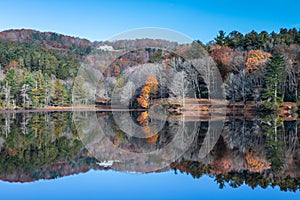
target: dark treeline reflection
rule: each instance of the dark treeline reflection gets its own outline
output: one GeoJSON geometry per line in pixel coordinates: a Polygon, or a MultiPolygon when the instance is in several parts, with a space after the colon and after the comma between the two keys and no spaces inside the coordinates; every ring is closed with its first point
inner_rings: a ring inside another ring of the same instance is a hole
{"type": "Polygon", "coordinates": [[[155,172],[170,170],[185,172],[197,179],[206,174],[212,176],[222,189],[226,184],[234,188],[244,184],[253,188],[260,186],[264,188],[271,186],[279,186],[281,190],[297,191],[300,187],[299,124],[295,121],[284,121],[276,116],[271,115],[261,119],[227,118],[222,131],[218,133],[212,130],[215,125],[213,121],[203,121],[193,122],[181,119],[177,121],[169,120],[162,125],[158,119],[149,119],[148,113],[138,113],[134,115],[134,125],[125,122],[131,117],[121,115],[113,117],[111,113],[97,113],[97,121],[100,125],[102,132],[96,131],[100,128],[92,123],[91,112],[81,112],[79,121],[75,125],[72,112],[27,112],[25,113],[0,113],[0,179],[11,182],[28,182],[43,179],[51,179],[87,171],[91,169],[105,170],[112,169],[120,171],[155,172]],[[145,135],[145,139],[126,134],[124,130],[138,131],[145,135]],[[170,148],[161,152],[161,158],[142,155],[166,148],[170,148]],[[152,168],[159,163],[163,163],[159,159],[165,160],[161,168],[152,168]],[[208,143],[213,145],[204,148],[208,143]],[[150,126],[151,122],[156,126],[150,126]],[[175,134],[181,134],[180,138],[175,134]],[[174,149],[180,144],[180,148],[174,149]]]}
{"type": "Polygon", "coordinates": [[[48,179],[57,177],[89,170],[89,166],[81,166],[82,163],[90,163],[92,159],[85,156],[86,152],[84,151],[82,143],[79,137],[77,136],[76,131],[71,122],[71,113],[65,112],[35,112],[33,113],[8,113],[0,114],[0,155],[0,176],[2,180],[6,180],[12,182],[23,182],[32,181],[40,179],[48,179]]]}

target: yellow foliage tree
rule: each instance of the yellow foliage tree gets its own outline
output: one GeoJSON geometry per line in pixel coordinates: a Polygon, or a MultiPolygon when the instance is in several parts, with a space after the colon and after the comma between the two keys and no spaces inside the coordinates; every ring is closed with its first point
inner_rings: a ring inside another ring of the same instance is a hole
{"type": "Polygon", "coordinates": [[[260,172],[265,169],[269,169],[270,167],[270,163],[265,160],[267,159],[263,156],[259,154],[261,153],[255,152],[250,149],[246,152],[245,157],[247,168],[249,171],[254,172],[260,172]]]}
{"type": "Polygon", "coordinates": [[[246,66],[246,70],[251,73],[252,72],[258,70],[260,70],[262,66],[264,66],[267,61],[271,56],[271,54],[266,52],[264,52],[260,50],[250,50],[247,54],[246,66]]]}

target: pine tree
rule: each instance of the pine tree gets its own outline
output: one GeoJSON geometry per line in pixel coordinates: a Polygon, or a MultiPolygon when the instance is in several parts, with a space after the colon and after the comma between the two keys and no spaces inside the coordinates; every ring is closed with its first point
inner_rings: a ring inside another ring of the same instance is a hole
{"type": "Polygon", "coordinates": [[[3,80],[3,91],[5,94],[6,106],[6,108],[10,107],[11,102],[12,104],[12,106],[15,107],[16,99],[19,96],[18,93],[20,91],[18,87],[17,76],[16,72],[14,68],[10,68],[6,73],[6,75],[4,79],[3,80]],[[4,91],[5,89],[5,92],[4,91]]]}
{"type": "Polygon", "coordinates": [[[62,106],[67,105],[67,92],[65,88],[63,86],[60,80],[58,79],[57,79],[54,84],[53,86],[53,90],[51,98],[52,102],[53,105],[56,106],[62,106]]]}
{"type": "Polygon", "coordinates": [[[36,107],[43,107],[45,105],[46,101],[46,89],[45,80],[43,75],[40,69],[35,75],[36,78],[35,85],[31,92],[32,94],[32,100],[35,108],[36,107]]]}
{"type": "Polygon", "coordinates": [[[73,86],[72,95],[73,95],[72,98],[73,104],[78,105],[86,104],[87,93],[83,85],[84,83],[84,79],[81,77],[77,77],[74,82],[73,86]]]}
{"type": "Polygon", "coordinates": [[[221,46],[223,46],[225,43],[226,35],[225,37],[225,32],[222,30],[220,30],[219,33],[219,35],[214,39],[216,43],[217,44],[221,46]]]}
{"type": "Polygon", "coordinates": [[[53,86],[51,78],[50,78],[46,73],[44,77],[45,79],[45,83],[46,95],[45,93],[46,100],[45,105],[49,105],[51,98],[52,88],[53,86]]]}
{"type": "Polygon", "coordinates": [[[11,87],[11,97],[15,97],[14,96],[17,92],[17,76],[14,68],[10,68],[6,73],[6,75],[3,81],[5,86],[6,84],[11,87]]]}
{"type": "Polygon", "coordinates": [[[269,103],[270,101],[276,106],[278,106],[279,94],[282,94],[282,85],[284,81],[285,76],[284,75],[284,69],[285,61],[283,57],[279,54],[274,54],[271,58],[267,65],[265,69],[265,73],[264,82],[265,86],[263,90],[262,97],[264,99],[268,101],[269,103]]]}

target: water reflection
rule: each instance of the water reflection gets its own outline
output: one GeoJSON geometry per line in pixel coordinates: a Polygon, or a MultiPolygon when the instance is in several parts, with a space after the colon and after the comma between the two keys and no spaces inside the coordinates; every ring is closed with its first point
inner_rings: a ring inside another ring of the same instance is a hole
{"type": "Polygon", "coordinates": [[[219,125],[220,121],[191,120],[182,118],[169,118],[165,121],[154,115],[140,111],[126,115],[119,111],[117,118],[121,120],[116,122],[112,113],[98,111],[95,116],[92,112],[38,112],[4,113],[0,114],[0,128],[1,132],[0,139],[0,179],[11,182],[27,182],[42,179],[51,179],[87,171],[91,169],[104,170],[112,169],[125,172],[129,171],[145,173],[173,170],[177,172],[186,172],[196,178],[206,174],[213,176],[221,188],[227,183],[234,188],[244,184],[254,188],[259,185],[264,188],[277,185],[283,190],[299,191],[300,183],[299,135],[298,130],[299,123],[295,121],[284,121],[274,116],[269,116],[262,119],[247,119],[240,117],[227,117],[222,130],[219,125]],[[139,135],[126,134],[128,130],[134,132],[135,127],[139,129],[139,135]],[[135,124],[126,123],[129,117],[135,124]]]}

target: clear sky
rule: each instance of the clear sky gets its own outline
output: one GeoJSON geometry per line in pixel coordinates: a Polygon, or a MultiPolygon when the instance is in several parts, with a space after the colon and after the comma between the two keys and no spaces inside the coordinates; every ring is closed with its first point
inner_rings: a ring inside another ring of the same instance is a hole
{"type": "Polygon", "coordinates": [[[125,173],[110,171],[90,171],[83,174],[59,178],[54,180],[40,181],[32,183],[27,183],[23,184],[17,183],[9,183],[0,181],[0,190],[2,199],[8,199],[37,200],[41,199],[46,200],[70,199],[74,200],[91,199],[114,199],[118,200],[122,199],[135,200],[164,200],[168,199],[173,200],[193,199],[230,200],[242,200],[264,199],[281,200],[285,199],[294,200],[299,200],[299,192],[281,192],[278,187],[265,189],[258,187],[254,190],[248,186],[244,185],[236,189],[227,185],[224,189],[220,190],[214,179],[207,176],[204,176],[199,179],[193,179],[191,175],[182,174],[174,175],[173,171],[161,173],[153,173],[144,175],[140,174],[125,173]]]}
{"type": "Polygon", "coordinates": [[[141,27],[159,27],[171,29],[184,33],[192,38],[207,42],[213,39],[221,28],[228,33],[233,30],[237,30],[244,33],[254,30],[259,31],[264,30],[277,32],[281,27],[285,27],[289,28],[293,27],[300,28],[299,0],[279,0],[253,0],[249,1],[229,0],[175,1],[177,0],[159,1],[145,1],[141,0],[133,1],[116,1],[112,0],[108,1],[92,1],[86,0],[82,1],[70,0],[52,0],[38,1],[10,0],[0,2],[0,30],[25,28],[29,28],[44,31],[52,31],[64,34],[86,38],[92,40],[104,40],[118,33],[141,27]]]}

